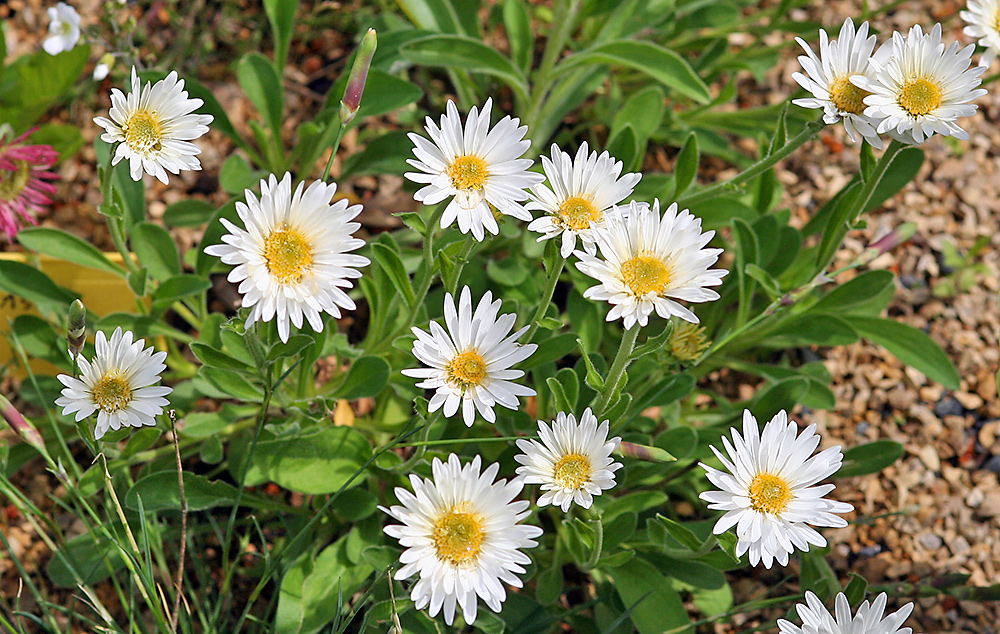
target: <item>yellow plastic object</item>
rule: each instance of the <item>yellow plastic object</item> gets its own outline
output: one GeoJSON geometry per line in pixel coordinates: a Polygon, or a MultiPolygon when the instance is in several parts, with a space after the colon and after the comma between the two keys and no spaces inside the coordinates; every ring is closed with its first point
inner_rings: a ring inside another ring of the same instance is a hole
{"type": "MultiPolygon", "coordinates": [[[[110,273],[85,267],[48,256],[38,256],[39,266],[56,284],[79,294],[89,312],[101,316],[120,311],[134,312],[136,306],[134,297],[125,280],[110,273]]],[[[39,314],[33,304],[19,297],[0,291],[0,330],[9,333],[10,322],[16,317],[23,314],[39,314]]],[[[24,378],[26,373],[20,364],[12,363],[12,353],[6,336],[0,336],[0,367],[9,367],[15,377],[24,378]]],[[[32,359],[31,365],[34,372],[41,374],[56,374],[60,370],[46,361],[32,359]]],[[[27,262],[26,253],[0,253],[0,259],[27,262]]],[[[104,253],[115,264],[123,265],[123,257],[118,253],[104,253]]],[[[88,324],[88,334],[93,335],[92,324],[88,324]]],[[[65,324],[55,326],[61,331],[65,324]]]]}

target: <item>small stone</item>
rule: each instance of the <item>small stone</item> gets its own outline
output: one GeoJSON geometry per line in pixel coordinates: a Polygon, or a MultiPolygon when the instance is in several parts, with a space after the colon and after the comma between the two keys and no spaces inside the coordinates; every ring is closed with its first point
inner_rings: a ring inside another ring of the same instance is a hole
{"type": "Polygon", "coordinates": [[[963,536],[959,536],[950,541],[948,545],[953,555],[963,555],[970,552],[971,548],[969,543],[963,536]]]}
{"type": "Polygon", "coordinates": [[[1000,491],[994,491],[985,495],[985,498],[978,508],[976,513],[981,516],[986,517],[996,517],[1000,516],[1000,491]]]}
{"type": "Polygon", "coordinates": [[[977,488],[973,488],[966,497],[965,500],[966,505],[972,508],[977,508],[985,501],[985,495],[983,491],[977,488]]]}
{"type": "Polygon", "coordinates": [[[954,398],[950,396],[942,398],[934,407],[933,410],[934,414],[941,418],[948,416],[959,416],[964,415],[965,411],[961,403],[954,398]]]}
{"type": "Polygon", "coordinates": [[[994,455],[987,459],[984,463],[982,468],[985,470],[990,471],[999,475],[1000,475],[1000,455],[994,455]]]}
{"type": "Polygon", "coordinates": [[[984,403],[983,399],[978,394],[962,391],[956,391],[951,395],[967,410],[978,410],[984,403]]]}
{"type": "Polygon", "coordinates": [[[921,546],[930,551],[936,550],[943,545],[943,541],[941,537],[933,533],[925,532],[917,536],[917,541],[921,546]]]}

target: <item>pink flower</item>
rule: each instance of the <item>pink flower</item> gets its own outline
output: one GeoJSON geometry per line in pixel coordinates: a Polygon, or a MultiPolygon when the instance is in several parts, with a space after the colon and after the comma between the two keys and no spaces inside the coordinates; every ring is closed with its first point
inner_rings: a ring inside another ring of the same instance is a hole
{"type": "Polygon", "coordinates": [[[9,240],[13,240],[23,223],[37,224],[36,213],[41,211],[52,202],[50,196],[54,195],[56,188],[52,183],[45,181],[57,179],[58,175],[48,170],[57,162],[58,154],[50,145],[29,145],[22,142],[35,130],[33,129],[7,143],[4,132],[0,129],[0,230],[6,233],[9,240]]]}

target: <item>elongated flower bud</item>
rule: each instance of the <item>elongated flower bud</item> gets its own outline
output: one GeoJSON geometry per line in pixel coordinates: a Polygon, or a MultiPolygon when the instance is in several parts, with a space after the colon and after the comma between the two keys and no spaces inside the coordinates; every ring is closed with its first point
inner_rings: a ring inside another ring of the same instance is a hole
{"type": "Polygon", "coordinates": [[[4,397],[0,394],[0,413],[13,430],[18,432],[24,440],[40,451],[44,449],[44,443],[42,437],[34,426],[4,397]]]}
{"type": "Polygon", "coordinates": [[[70,306],[68,314],[67,325],[67,335],[69,351],[74,360],[83,348],[86,338],[86,310],[81,300],[77,298],[70,306]]]}
{"type": "Polygon", "coordinates": [[[917,228],[917,224],[910,222],[899,225],[889,233],[867,247],[863,254],[858,258],[865,262],[869,262],[911,239],[915,235],[917,228]]]}
{"type": "Polygon", "coordinates": [[[621,442],[614,453],[619,456],[631,458],[649,462],[672,462],[678,459],[668,452],[655,446],[642,445],[629,442],[621,442]]]}
{"type": "Polygon", "coordinates": [[[371,62],[377,47],[377,38],[375,29],[369,29],[360,45],[346,85],[344,95],[341,102],[340,113],[342,124],[345,125],[355,117],[360,105],[371,62]]]}

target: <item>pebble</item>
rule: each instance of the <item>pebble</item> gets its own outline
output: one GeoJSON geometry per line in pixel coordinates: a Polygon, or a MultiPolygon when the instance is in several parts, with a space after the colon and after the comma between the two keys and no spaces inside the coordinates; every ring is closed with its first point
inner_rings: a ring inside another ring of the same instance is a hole
{"type": "Polygon", "coordinates": [[[949,396],[943,398],[935,404],[933,410],[934,414],[941,418],[951,415],[952,416],[959,416],[964,415],[965,411],[961,403],[953,397],[949,396]]]}
{"type": "Polygon", "coordinates": [[[1000,455],[994,455],[987,459],[984,463],[982,468],[985,470],[990,471],[999,475],[1000,475],[1000,455]]]}
{"type": "Polygon", "coordinates": [[[943,545],[943,541],[941,537],[933,533],[925,532],[917,536],[917,540],[921,546],[928,550],[933,551],[939,548],[943,545]]]}
{"type": "Polygon", "coordinates": [[[968,493],[965,499],[965,504],[971,508],[977,508],[985,501],[985,493],[981,489],[975,488],[968,493]]]}
{"type": "Polygon", "coordinates": [[[962,536],[958,536],[950,541],[948,545],[953,555],[962,555],[968,553],[971,549],[969,542],[962,536]]]}

